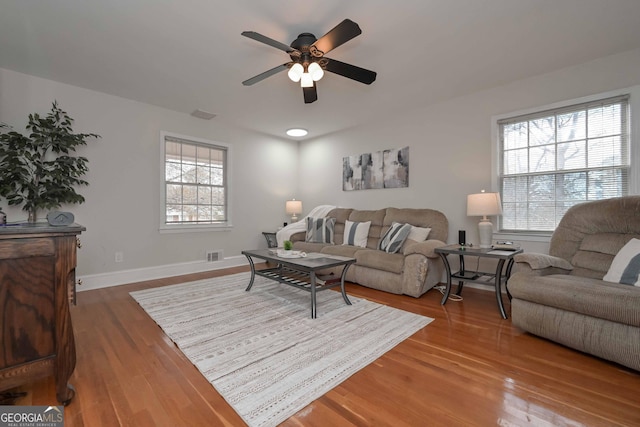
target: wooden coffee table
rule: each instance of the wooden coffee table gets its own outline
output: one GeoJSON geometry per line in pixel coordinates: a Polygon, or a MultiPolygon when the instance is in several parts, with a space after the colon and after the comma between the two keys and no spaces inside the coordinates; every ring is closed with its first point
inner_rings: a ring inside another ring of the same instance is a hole
{"type": "Polygon", "coordinates": [[[311,318],[316,318],[316,292],[323,290],[340,286],[343,299],[347,305],[351,305],[344,288],[344,281],[348,268],[357,261],[353,258],[317,253],[307,253],[306,257],[294,258],[285,258],[277,256],[274,249],[261,249],[259,250],[246,250],[241,252],[248,258],[251,269],[251,279],[245,291],[250,291],[256,275],[268,278],[293,287],[307,291],[311,293],[311,318]],[[317,272],[330,268],[343,266],[340,276],[318,276],[317,272]],[[259,270],[255,268],[254,262],[255,258],[264,260],[277,265],[276,267],[259,270]]]}

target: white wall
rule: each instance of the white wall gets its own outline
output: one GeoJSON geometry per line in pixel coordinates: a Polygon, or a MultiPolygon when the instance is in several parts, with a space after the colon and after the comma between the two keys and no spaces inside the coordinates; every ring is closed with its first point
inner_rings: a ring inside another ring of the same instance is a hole
{"type": "MultiPolygon", "coordinates": [[[[83,245],[78,254],[78,275],[83,276],[205,260],[205,251],[223,249],[225,257],[237,256],[248,247],[267,247],[261,232],[273,230],[287,218],[284,211],[285,201],[297,194],[296,172],[289,166],[297,163],[298,142],[274,139],[226,125],[223,117],[206,121],[181,113],[27,75],[0,68],[0,121],[11,125],[20,132],[24,132],[28,114],[34,112],[46,115],[54,99],[75,121],[74,131],[98,133],[102,138],[77,151],[89,159],[89,173],[85,176],[90,186],[77,189],[86,199],[85,204],[65,206],[61,208],[74,213],[76,221],[88,229],[81,237],[83,245]],[[233,227],[232,231],[160,234],[160,130],[227,143],[232,149],[231,199],[233,227]],[[124,263],[114,263],[115,251],[123,251],[124,263]]],[[[26,218],[26,213],[16,208],[7,210],[5,201],[0,201],[11,222],[26,218]]]]}
{"type": "MultiPolygon", "coordinates": [[[[442,211],[450,221],[449,243],[457,242],[457,229],[467,229],[467,241],[477,243],[477,218],[467,218],[466,213],[466,195],[485,189],[490,190],[492,181],[492,138],[491,134],[492,116],[498,115],[640,84],[640,50],[635,50],[473,94],[413,111],[404,111],[389,117],[372,117],[370,124],[300,144],[300,181],[299,196],[309,204],[327,203],[362,209],[376,209],[390,206],[422,208],[427,207],[442,211]],[[390,148],[398,148],[410,145],[410,188],[352,191],[344,192],[341,185],[343,157],[390,148]]],[[[547,242],[521,241],[525,250],[543,252],[548,250],[547,242]]],[[[639,150],[637,136],[634,149],[639,150]]]]}
{"type": "MultiPolygon", "coordinates": [[[[0,69],[0,120],[22,130],[30,112],[47,113],[54,98],[75,120],[74,131],[98,133],[103,137],[78,153],[89,158],[89,187],[79,189],[87,201],[82,205],[65,206],[87,230],[82,236],[83,246],[78,255],[78,275],[85,276],[115,275],[119,272],[202,261],[206,250],[223,249],[225,257],[238,256],[245,247],[266,247],[261,231],[272,230],[285,221],[284,202],[293,196],[303,200],[306,212],[316,205],[331,204],[362,209],[376,209],[389,206],[435,208],[445,213],[450,222],[449,243],[457,240],[457,230],[466,228],[469,241],[477,242],[477,218],[466,218],[466,195],[491,188],[492,176],[491,146],[491,117],[498,115],[640,84],[640,49],[477,93],[413,111],[404,111],[388,117],[372,117],[368,125],[300,143],[271,138],[225,124],[223,116],[206,122],[181,113],[35,77],[0,69]],[[160,161],[159,134],[161,130],[227,143],[232,145],[232,191],[233,231],[172,234],[159,234],[160,161]],[[343,192],[341,184],[342,158],[348,155],[410,145],[410,188],[343,192]],[[114,263],[115,251],[124,252],[124,263],[114,263]],[[299,164],[298,171],[290,167],[299,164]]],[[[521,242],[527,251],[546,251],[546,242],[521,242]]],[[[26,217],[26,213],[2,206],[11,222],[26,217]]],[[[132,280],[125,275],[120,283],[132,280]]]]}

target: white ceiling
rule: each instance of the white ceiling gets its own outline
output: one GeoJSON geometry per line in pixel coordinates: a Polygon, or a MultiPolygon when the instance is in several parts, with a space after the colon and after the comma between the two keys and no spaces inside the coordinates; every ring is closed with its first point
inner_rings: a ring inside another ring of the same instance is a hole
{"type": "Polygon", "coordinates": [[[197,108],[213,112],[218,120],[282,138],[287,128],[298,126],[309,129],[312,138],[394,115],[465,94],[613,54],[640,47],[640,0],[325,0],[321,1],[255,0],[216,1],[212,0],[0,0],[0,67],[168,108],[189,114],[197,108]],[[330,52],[328,57],[378,72],[377,81],[368,86],[328,72],[318,84],[318,102],[304,105],[301,88],[282,72],[250,87],[240,82],[290,59],[284,52],[239,35],[249,29],[289,45],[301,32],[310,32],[320,37],[347,17],[360,25],[363,34],[330,52]]]}

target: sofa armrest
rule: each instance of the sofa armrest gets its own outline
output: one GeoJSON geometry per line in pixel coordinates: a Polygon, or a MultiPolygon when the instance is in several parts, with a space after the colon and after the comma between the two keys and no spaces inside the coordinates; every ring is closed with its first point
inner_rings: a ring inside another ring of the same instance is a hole
{"type": "Polygon", "coordinates": [[[291,235],[289,240],[293,242],[294,243],[299,241],[304,242],[306,239],[306,232],[304,231],[300,231],[302,232],[298,232],[291,235]]]}
{"type": "Polygon", "coordinates": [[[515,256],[514,258],[516,270],[518,272],[523,272],[536,275],[561,274],[566,274],[572,270],[573,270],[573,266],[567,261],[561,258],[539,253],[523,253],[515,256]]]}
{"type": "Polygon", "coordinates": [[[412,254],[420,254],[425,256],[429,258],[437,258],[440,256],[433,251],[439,247],[446,246],[446,243],[436,239],[431,239],[421,242],[411,243],[406,245],[403,252],[405,256],[412,254]]]}

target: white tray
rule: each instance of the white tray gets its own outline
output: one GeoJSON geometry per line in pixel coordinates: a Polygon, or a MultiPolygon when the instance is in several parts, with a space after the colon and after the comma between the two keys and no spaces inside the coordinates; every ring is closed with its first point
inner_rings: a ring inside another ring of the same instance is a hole
{"type": "Polygon", "coordinates": [[[302,258],[306,256],[306,254],[302,252],[294,253],[290,253],[292,254],[280,252],[276,254],[278,257],[283,258],[291,259],[302,258]]]}

